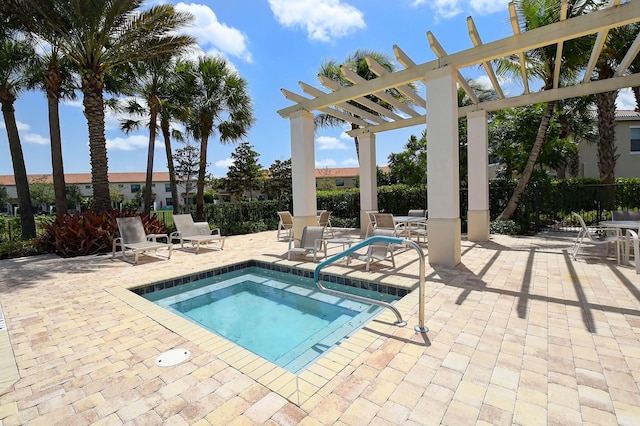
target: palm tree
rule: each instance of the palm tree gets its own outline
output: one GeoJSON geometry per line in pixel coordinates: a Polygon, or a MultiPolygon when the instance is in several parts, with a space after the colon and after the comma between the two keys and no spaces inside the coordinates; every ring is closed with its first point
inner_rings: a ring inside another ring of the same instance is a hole
{"type": "Polygon", "coordinates": [[[45,91],[47,98],[51,150],[52,172],[55,197],[56,215],[61,216],[67,212],[67,197],[63,161],[59,109],[60,100],[64,98],[75,99],[76,80],[71,72],[71,66],[68,60],[62,56],[58,47],[54,45],[38,57],[38,65],[35,69],[34,80],[29,84],[33,87],[38,87],[45,91]]]}
{"type": "MultiPolygon", "coordinates": [[[[371,80],[377,77],[377,74],[370,70],[366,60],[366,56],[372,58],[390,72],[395,71],[394,63],[390,57],[382,52],[363,50],[357,50],[347,57],[342,65],[334,60],[329,60],[320,65],[319,76],[324,77],[338,83],[342,86],[351,86],[353,83],[344,77],[340,67],[345,67],[352,71],[356,72],[358,76],[366,80],[371,80]]],[[[314,120],[316,127],[335,127],[343,125],[345,121],[327,114],[317,114],[314,120]]],[[[369,94],[366,98],[390,110],[394,110],[393,106],[377,97],[369,94]]],[[[391,89],[387,91],[394,98],[404,103],[409,103],[405,96],[395,89],[391,89]]],[[[349,103],[375,115],[380,115],[379,113],[350,100],[349,103]]],[[[359,162],[359,142],[357,137],[354,137],[354,141],[357,158],[359,162]]],[[[358,128],[358,124],[350,123],[352,131],[358,128]]],[[[357,117],[357,116],[348,111],[342,111],[343,113],[357,117]]],[[[410,86],[412,90],[415,90],[414,86],[410,86]]]]}
{"type": "MultiPolygon", "coordinates": [[[[577,72],[584,66],[587,51],[591,44],[586,37],[565,42],[561,64],[556,64],[556,45],[545,46],[525,52],[528,73],[538,78],[544,83],[541,90],[548,90],[554,87],[554,71],[557,66],[562,66],[560,74],[560,83],[574,80],[577,72]]],[[[546,105],[531,152],[516,187],[505,208],[497,219],[502,220],[507,220],[511,218],[518,206],[521,197],[528,184],[531,177],[544,141],[555,106],[555,101],[550,101],[546,105]]],[[[519,17],[521,29],[527,31],[560,21],[561,0],[516,0],[515,5],[519,17]]],[[[499,61],[497,71],[501,74],[509,74],[521,77],[519,64],[515,55],[505,60],[499,61]]],[[[567,19],[580,15],[593,8],[592,2],[583,0],[570,0],[567,15],[567,19]]]]}
{"type": "MultiPolygon", "coordinates": [[[[146,107],[141,105],[136,98],[128,100],[124,109],[127,113],[140,116],[148,117],[147,123],[149,131],[148,153],[147,160],[146,180],[143,197],[143,212],[147,214],[151,211],[154,154],[157,129],[158,116],[160,112],[163,87],[171,77],[171,58],[167,56],[158,56],[147,61],[139,61],[133,64],[130,69],[132,76],[129,89],[133,95],[141,96],[146,103],[146,107]]],[[[142,123],[140,120],[127,119],[122,122],[121,127],[126,133],[139,129],[142,123]]]]}
{"type": "MultiPolygon", "coordinates": [[[[599,136],[597,148],[599,172],[603,184],[610,185],[615,184],[615,167],[617,159],[615,140],[615,115],[616,107],[615,102],[619,91],[615,90],[596,94],[596,102],[598,117],[598,126],[599,136]]],[[[618,27],[609,31],[604,46],[596,64],[595,70],[598,80],[608,79],[613,77],[622,58],[622,54],[627,51],[635,39],[639,29],[636,25],[618,27]]],[[[613,208],[615,192],[611,185],[604,196],[604,208],[609,209],[613,208]]]]}
{"type": "Polygon", "coordinates": [[[84,109],[88,125],[94,206],[97,211],[104,211],[111,207],[109,188],[105,130],[104,91],[106,74],[123,64],[146,60],[162,54],[171,54],[182,50],[195,41],[189,36],[177,35],[176,31],[190,23],[193,17],[189,14],[176,12],[173,6],[162,4],[140,11],[144,0],[6,0],[14,9],[25,11],[20,16],[22,25],[48,42],[56,45],[74,66],[80,75],[84,109]]]}
{"type": "Polygon", "coordinates": [[[27,88],[27,75],[34,62],[36,55],[32,44],[27,40],[18,38],[18,34],[0,30],[0,103],[7,133],[10,151],[12,159],[21,222],[22,238],[35,238],[35,222],[32,209],[30,192],[25,163],[15,116],[14,104],[20,92],[27,88]]]}
{"type": "Polygon", "coordinates": [[[214,133],[218,133],[222,144],[238,142],[247,135],[250,127],[254,121],[252,100],[249,95],[246,81],[230,68],[223,57],[199,57],[197,63],[187,61],[178,65],[192,88],[190,113],[187,122],[187,132],[194,138],[200,141],[200,160],[197,184],[196,203],[196,220],[204,220],[204,189],[206,173],[208,140],[214,133]]]}

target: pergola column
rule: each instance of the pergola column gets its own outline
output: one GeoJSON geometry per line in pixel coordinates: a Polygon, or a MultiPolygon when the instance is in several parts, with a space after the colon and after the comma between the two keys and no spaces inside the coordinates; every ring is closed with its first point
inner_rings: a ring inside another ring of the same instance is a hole
{"type": "Polygon", "coordinates": [[[468,136],[468,210],[467,214],[468,222],[468,241],[479,242],[488,241],[490,217],[489,212],[489,189],[488,154],[487,112],[484,110],[471,112],[467,116],[468,136]]]}
{"type": "Polygon", "coordinates": [[[292,190],[294,235],[300,238],[304,226],[317,224],[317,209],[315,167],[314,130],[313,114],[304,110],[300,110],[291,114],[290,119],[291,147],[292,179],[292,190]]]}
{"type": "Polygon", "coordinates": [[[452,267],[461,262],[461,240],[459,202],[458,108],[457,101],[456,69],[449,67],[444,67],[426,73],[427,148],[428,208],[428,258],[431,265],[452,267]]]}
{"type": "Polygon", "coordinates": [[[369,224],[370,220],[367,211],[378,210],[377,191],[376,149],[375,142],[375,133],[365,133],[358,136],[359,146],[360,180],[360,220],[361,226],[360,231],[361,235],[364,235],[369,224]]]}

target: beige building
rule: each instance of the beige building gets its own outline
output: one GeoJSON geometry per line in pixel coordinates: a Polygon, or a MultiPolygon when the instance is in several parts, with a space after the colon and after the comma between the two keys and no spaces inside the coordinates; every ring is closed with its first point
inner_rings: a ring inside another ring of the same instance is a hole
{"type": "MultiPolygon", "coordinates": [[[[640,112],[629,110],[616,110],[615,138],[618,158],[616,162],[615,172],[615,176],[623,178],[640,177],[640,112]]],[[[597,145],[582,143],[579,148],[580,166],[579,177],[598,178],[599,174],[597,152],[597,145]]]]}
{"type": "MultiPolygon", "coordinates": [[[[324,187],[333,188],[355,188],[360,168],[353,168],[330,168],[316,169],[316,186],[319,190],[324,187]]],[[[124,172],[122,173],[109,173],[110,189],[120,194],[124,201],[132,200],[145,185],[146,173],[142,172],[124,172]]],[[[154,172],[153,177],[152,191],[155,195],[155,205],[156,209],[171,207],[172,203],[168,172],[154,172]]],[[[89,197],[93,195],[90,173],[70,173],[64,175],[67,186],[77,185],[83,197],[89,197]]],[[[9,203],[14,207],[3,209],[8,211],[17,206],[17,192],[13,175],[0,175],[0,187],[6,188],[8,195],[9,203]]],[[[28,175],[29,183],[53,183],[52,175],[42,174],[28,175]]],[[[178,185],[178,192],[181,205],[185,205],[187,196],[184,185],[178,185]]],[[[389,172],[389,167],[380,167],[384,172],[389,172]]],[[[189,198],[194,194],[195,188],[189,191],[189,198]]],[[[259,193],[255,191],[254,196],[259,197],[259,193]]]]}

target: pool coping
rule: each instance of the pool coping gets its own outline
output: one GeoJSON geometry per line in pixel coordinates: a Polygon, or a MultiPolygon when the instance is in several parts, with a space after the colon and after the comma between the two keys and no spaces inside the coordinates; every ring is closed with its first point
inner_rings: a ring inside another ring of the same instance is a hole
{"type": "MultiPolygon", "coordinates": [[[[389,309],[382,310],[365,324],[298,374],[293,373],[264,359],[244,348],[142,297],[135,289],[153,286],[158,282],[110,288],[107,291],[138,311],[208,352],[237,370],[272,390],[300,407],[379,338],[390,334],[389,329],[394,326],[395,316],[389,309]]],[[[239,265],[259,266],[266,264],[283,268],[301,270],[303,277],[310,270],[255,260],[249,260],[214,268],[222,270],[228,268],[239,269],[239,265]]],[[[402,313],[416,305],[416,291],[411,291],[393,303],[402,313]]],[[[190,277],[207,277],[207,271],[186,275],[190,277]]],[[[186,276],[182,275],[162,282],[175,281],[186,276]]],[[[372,280],[360,280],[368,282],[372,280]]]]}

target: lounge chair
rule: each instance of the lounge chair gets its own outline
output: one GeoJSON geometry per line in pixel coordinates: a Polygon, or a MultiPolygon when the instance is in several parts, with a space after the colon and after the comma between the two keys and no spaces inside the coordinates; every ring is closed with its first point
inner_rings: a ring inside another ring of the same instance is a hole
{"type": "Polygon", "coordinates": [[[335,236],[331,223],[330,219],[331,211],[325,211],[322,211],[318,219],[318,225],[324,227],[329,229],[327,230],[331,233],[331,237],[335,236]]]}
{"type": "Polygon", "coordinates": [[[197,254],[202,243],[209,248],[209,243],[217,243],[220,245],[213,247],[222,251],[226,237],[222,236],[219,228],[211,230],[207,222],[194,222],[190,214],[178,214],[172,216],[177,230],[170,235],[170,241],[179,240],[182,248],[184,248],[184,241],[189,242],[196,247],[195,251],[197,254]]]}
{"type": "Polygon", "coordinates": [[[291,253],[305,255],[309,253],[313,253],[313,261],[315,262],[317,258],[317,253],[322,250],[324,251],[324,255],[326,258],[327,252],[326,243],[323,238],[325,226],[304,226],[302,233],[302,237],[300,240],[299,246],[295,247],[295,241],[299,240],[292,237],[289,239],[288,256],[289,261],[291,258],[291,253]]]}
{"type": "Polygon", "coordinates": [[[571,254],[574,261],[576,260],[576,256],[582,244],[586,242],[596,245],[606,245],[608,254],[611,244],[616,244],[616,249],[617,263],[620,264],[620,249],[624,241],[616,229],[597,227],[587,227],[587,226],[582,216],[574,212],[573,215],[578,219],[581,228],[579,231],[573,246],[571,254]],[[611,235],[612,230],[616,232],[616,235],[611,235]]]}
{"type": "MultiPolygon", "coordinates": [[[[366,271],[369,271],[371,263],[386,260],[390,260],[394,269],[395,267],[395,261],[393,253],[393,245],[390,243],[383,242],[375,242],[369,245],[365,254],[355,253],[347,257],[347,264],[349,264],[351,259],[354,259],[366,262],[366,271]]],[[[396,237],[396,233],[394,229],[384,229],[378,228],[373,231],[373,236],[381,236],[396,237]]]]}
{"type": "Polygon", "coordinates": [[[293,235],[293,218],[290,212],[286,211],[278,211],[279,221],[277,235],[277,239],[280,240],[280,232],[286,233],[287,239],[291,239],[293,235]]]}
{"type": "Polygon", "coordinates": [[[140,216],[134,216],[132,217],[120,217],[116,218],[120,236],[114,239],[112,247],[112,257],[115,258],[116,254],[116,249],[119,245],[121,249],[123,260],[134,264],[138,264],[139,254],[153,250],[157,253],[157,249],[168,249],[167,259],[171,258],[172,250],[172,245],[170,241],[167,243],[161,243],[154,240],[159,236],[155,234],[151,235],[146,234],[140,216]],[[127,259],[126,252],[128,250],[132,251],[134,256],[133,262],[127,259]]]}

